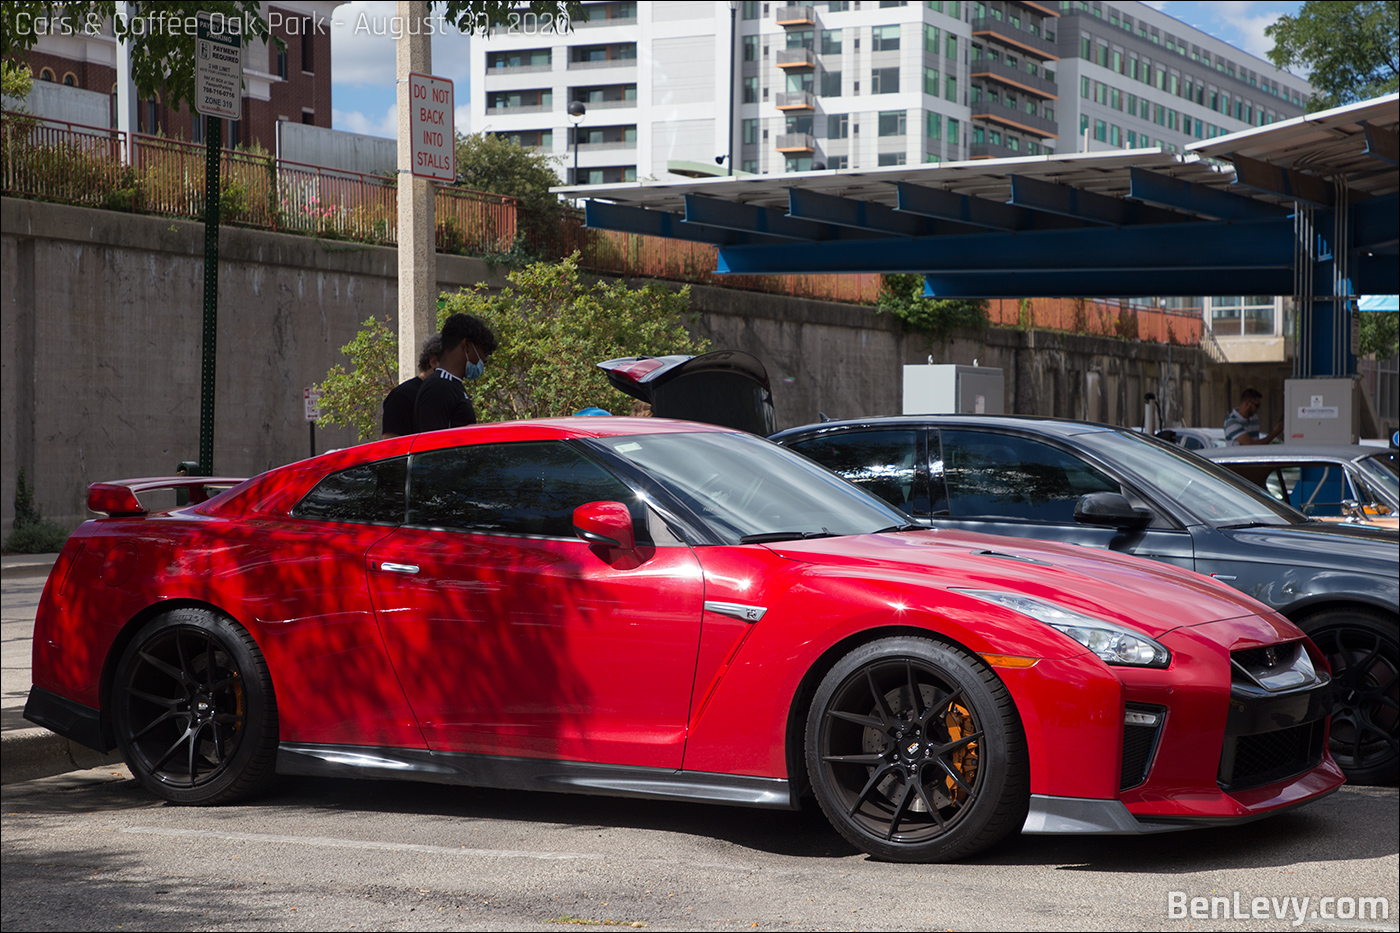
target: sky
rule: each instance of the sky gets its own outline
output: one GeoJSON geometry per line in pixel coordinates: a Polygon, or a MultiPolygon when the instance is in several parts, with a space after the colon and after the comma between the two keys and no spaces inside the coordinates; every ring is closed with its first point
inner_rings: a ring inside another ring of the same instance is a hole
{"type": "MultiPolygon", "coordinates": [[[[338,130],[392,138],[396,136],[395,62],[395,40],[392,34],[394,6],[393,0],[354,0],[337,8],[331,24],[333,72],[332,126],[338,130]]],[[[1272,45],[1263,31],[1282,14],[1297,12],[1302,0],[1204,0],[1198,3],[1175,0],[1149,0],[1147,4],[1219,39],[1263,58],[1272,45]]],[[[470,132],[470,40],[449,27],[446,35],[434,35],[432,43],[433,74],[454,81],[456,129],[460,132],[470,132]]]]}

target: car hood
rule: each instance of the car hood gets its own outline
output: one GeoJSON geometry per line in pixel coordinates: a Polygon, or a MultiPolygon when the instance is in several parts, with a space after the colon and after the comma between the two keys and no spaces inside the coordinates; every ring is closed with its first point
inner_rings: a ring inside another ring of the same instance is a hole
{"type": "Polygon", "coordinates": [[[907,574],[911,583],[944,589],[961,588],[1007,591],[1043,599],[1101,618],[1122,622],[1154,638],[1178,628],[1273,612],[1249,596],[1201,575],[1163,563],[1075,545],[941,529],[772,543],[765,547],[786,558],[845,575],[870,575],[888,579],[907,574]]]}
{"type": "Polygon", "coordinates": [[[1400,566],[1400,541],[1393,531],[1361,525],[1334,522],[1315,521],[1297,525],[1267,525],[1215,529],[1220,533],[1233,540],[1248,560],[1294,566],[1341,570],[1357,573],[1379,574],[1393,581],[1400,566]]]}

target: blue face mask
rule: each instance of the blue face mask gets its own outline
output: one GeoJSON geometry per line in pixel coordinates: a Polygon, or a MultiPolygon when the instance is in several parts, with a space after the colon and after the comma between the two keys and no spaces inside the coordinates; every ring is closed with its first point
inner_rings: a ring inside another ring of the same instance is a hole
{"type": "Polygon", "coordinates": [[[466,380],[472,380],[480,378],[484,372],[484,360],[480,360],[476,362],[467,362],[466,365],[463,378],[466,380]]]}

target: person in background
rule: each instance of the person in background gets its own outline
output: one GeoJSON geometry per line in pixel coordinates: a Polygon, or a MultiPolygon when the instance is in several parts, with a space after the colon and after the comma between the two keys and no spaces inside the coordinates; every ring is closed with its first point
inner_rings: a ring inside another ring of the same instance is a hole
{"type": "Polygon", "coordinates": [[[497,347],[495,335],[484,321],[473,315],[458,313],[445,320],[441,333],[442,349],[437,368],[423,380],[415,401],[415,430],[422,432],[476,424],[476,417],[472,403],[465,390],[465,380],[478,378],[483,374],[485,361],[497,347]]]}
{"type": "Polygon", "coordinates": [[[414,412],[417,395],[424,379],[437,368],[442,349],[441,334],[434,334],[423,345],[418,362],[418,375],[403,382],[390,391],[383,401],[382,439],[414,433],[414,412]]]}
{"type": "Polygon", "coordinates": [[[1262,394],[1254,388],[1247,388],[1241,393],[1239,403],[1224,420],[1224,432],[1227,445],[1253,445],[1270,443],[1282,433],[1284,426],[1282,419],[1267,436],[1259,438],[1260,424],[1258,418],[1258,413],[1262,399],[1262,394]]]}

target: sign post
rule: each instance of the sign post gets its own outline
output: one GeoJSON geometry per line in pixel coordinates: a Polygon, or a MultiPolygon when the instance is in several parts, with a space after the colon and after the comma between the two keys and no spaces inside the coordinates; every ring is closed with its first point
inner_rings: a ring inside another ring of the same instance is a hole
{"type": "Polygon", "coordinates": [[[305,416],[310,426],[310,457],[316,457],[315,432],[315,426],[320,416],[319,404],[322,392],[314,387],[306,387],[304,391],[304,400],[305,416]]]}
{"type": "Polygon", "coordinates": [[[200,418],[199,467],[201,475],[213,476],[213,433],[214,429],[220,203],[220,147],[223,118],[237,120],[241,114],[242,61],[239,35],[214,29],[211,14],[201,13],[198,17],[196,43],[196,80],[195,109],[206,121],[206,165],[204,299],[200,418]]]}

